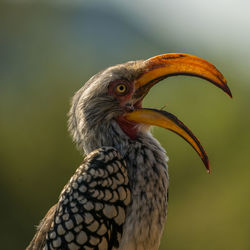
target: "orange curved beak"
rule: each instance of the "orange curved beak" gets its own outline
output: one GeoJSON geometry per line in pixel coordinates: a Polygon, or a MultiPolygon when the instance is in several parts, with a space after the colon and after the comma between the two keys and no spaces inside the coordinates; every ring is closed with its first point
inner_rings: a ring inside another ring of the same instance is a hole
{"type": "MultiPolygon", "coordinates": [[[[135,81],[135,91],[133,97],[136,101],[141,101],[155,84],[164,79],[171,76],[182,75],[188,75],[202,78],[210,82],[224,91],[232,98],[231,90],[228,88],[226,80],[222,74],[217,70],[215,66],[201,58],[191,55],[180,53],[172,53],[170,54],[165,54],[153,57],[143,62],[142,72],[135,81]]],[[[195,150],[198,154],[209,172],[210,173],[209,161],[206,153],[199,141],[189,129],[175,116],[165,111],[153,109],[145,109],[141,108],[131,112],[125,113],[124,117],[129,121],[162,127],[172,131],[184,138],[195,150]]]]}

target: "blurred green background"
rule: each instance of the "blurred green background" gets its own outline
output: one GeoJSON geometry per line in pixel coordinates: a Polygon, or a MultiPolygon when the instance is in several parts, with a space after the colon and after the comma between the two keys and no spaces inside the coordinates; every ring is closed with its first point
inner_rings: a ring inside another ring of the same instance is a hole
{"type": "Polygon", "coordinates": [[[241,0],[182,1],[178,0],[130,1],[123,0],[91,1],[19,1],[0,2],[0,185],[1,203],[0,207],[1,223],[0,229],[1,249],[24,249],[34,235],[34,227],[56,201],[61,190],[82,160],[82,156],[76,150],[67,131],[67,114],[71,97],[91,76],[106,67],[131,60],[145,59],[155,55],[170,52],[184,52],[199,56],[215,64],[224,74],[235,98],[231,99],[220,90],[200,79],[188,77],[169,78],[154,87],[144,103],[145,107],[159,108],[166,105],[166,110],[178,116],[199,137],[209,156],[212,172],[209,176],[200,159],[191,147],[183,140],[172,133],[159,128],[153,129],[153,133],[166,149],[170,158],[169,167],[171,181],[168,217],[160,249],[182,250],[212,250],[245,250],[250,249],[250,169],[249,164],[250,118],[249,114],[250,100],[249,66],[250,62],[250,2],[241,0]]]}

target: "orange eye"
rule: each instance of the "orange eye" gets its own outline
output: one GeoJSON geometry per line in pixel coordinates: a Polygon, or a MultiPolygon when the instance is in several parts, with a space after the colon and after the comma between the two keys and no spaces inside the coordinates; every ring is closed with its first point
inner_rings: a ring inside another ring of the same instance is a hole
{"type": "Polygon", "coordinates": [[[121,95],[126,93],[127,91],[127,86],[124,84],[120,84],[116,86],[116,90],[117,94],[121,95]]]}

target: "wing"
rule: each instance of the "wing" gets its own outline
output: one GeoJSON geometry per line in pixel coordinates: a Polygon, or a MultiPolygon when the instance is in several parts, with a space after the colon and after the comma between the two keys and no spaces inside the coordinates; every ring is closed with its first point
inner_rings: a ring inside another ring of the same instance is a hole
{"type": "Polygon", "coordinates": [[[42,221],[35,236],[27,249],[98,249],[102,250],[118,248],[122,233],[123,226],[126,216],[126,208],[129,204],[131,200],[131,194],[128,181],[128,176],[126,164],[117,150],[111,147],[104,147],[90,153],[86,158],[81,166],[77,170],[63,190],[56,205],[50,209],[48,213],[42,221]]]}

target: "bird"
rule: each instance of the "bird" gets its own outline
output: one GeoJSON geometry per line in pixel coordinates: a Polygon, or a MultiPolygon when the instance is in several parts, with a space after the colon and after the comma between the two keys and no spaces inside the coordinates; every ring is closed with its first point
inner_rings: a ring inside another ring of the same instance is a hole
{"type": "Polygon", "coordinates": [[[142,103],[144,98],[153,86],[164,79],[172,76],[183,75],[199,77],[204,79],[218,87],[231,97],[231,92],[224,77],[214,65],[203,59],[193,55],[182,53],[168,53],[152,57],[146,60],[131,61],[109,67],[90,78],[74,95],[69,113],[68,129],[77,147],[85,156],[83,162],[63,189],[56,204],[52,206],[40,223],[34,236],[26,250],[43,249],[68,249],[72,250],[83,249],[90,249],[109,250],[113,249],[126,250],[155,250],[159,248],[161,238],[167,215],[169,179],[168,168],[168,157],[165,150],[158,141],[151,133],[150,126],[156,126],[161,127],[176,133],[189,143],[199,155],[209,173],[210,169],[208,157],[200,142],[187,126],[174,115],[162,109],[143,108],[142,103]]]}

